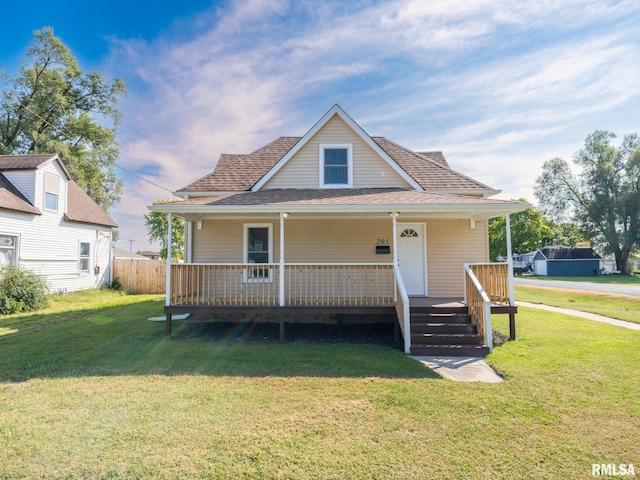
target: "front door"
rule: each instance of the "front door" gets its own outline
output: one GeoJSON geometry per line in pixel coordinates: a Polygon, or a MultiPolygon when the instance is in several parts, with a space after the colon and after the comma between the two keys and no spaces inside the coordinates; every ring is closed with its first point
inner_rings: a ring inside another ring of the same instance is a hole
{"type": "Polygon", "coordinates": [[[417,223],[413,224],[405,223],[397,223],[397,229],[398,239],[396,239],[396,243],[398,250],[398,256],[399,266],[403,281],[408,295],[421,296],[427,296],[426,265],[426,229],[424,223],[417,223]]]}

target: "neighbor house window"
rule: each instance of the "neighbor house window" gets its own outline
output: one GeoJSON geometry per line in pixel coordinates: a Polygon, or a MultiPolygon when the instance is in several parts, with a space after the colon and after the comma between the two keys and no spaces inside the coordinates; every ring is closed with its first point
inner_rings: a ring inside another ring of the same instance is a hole
{"type": "Polygon", "coordinates": [[[90,244],[88,243],[81,242],[80,245],[79,267],[79,271],[89,271],[90,261],[90,244]]]}
{"type": "Polygon", "coordinates": [[[45,209],[47,210],[58,211],[58,204],[60,184],[60,177],[54,174],[46,173],[45,176],[45,209]]]}
{"type": "Polygon", "coordinates": [[[9,235],[0,234],[0,267],[7,265],[17,265],[18,249],[18,237],[9,235]]]}
{"type": "Polygon", "coordinates": [[[352,144],[321,144],[319,153],[320,161],[320,188],[340,188],[351,187],[353,182],[352,161],[352,144]]]}
{"type": "MultiPolygon", "coordinates": [[[[272,263],[273,259],[272,244],[272,224],[245,224],[244,229],[244,263],[255,264],[265,264],[272,263]]],[[[245,274],[245,279],[249,281],[271,280],[271,271],[270,267],[256,267],[248,268],[245,274]]]]}

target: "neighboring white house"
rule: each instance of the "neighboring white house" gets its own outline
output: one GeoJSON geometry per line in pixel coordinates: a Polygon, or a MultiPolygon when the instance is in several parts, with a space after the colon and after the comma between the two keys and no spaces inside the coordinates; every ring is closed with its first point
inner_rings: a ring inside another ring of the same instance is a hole
{"type": "Polygon", "coordinates": [[[97,287],[109,281],[111,260],[112,230],[117,224],[74,182],[65,166],[56,154],[39,154],[35,155],[0,155],[0,266],[7,264],[18,264],[44,277],[51,292],[73,291],[97,287]]]}

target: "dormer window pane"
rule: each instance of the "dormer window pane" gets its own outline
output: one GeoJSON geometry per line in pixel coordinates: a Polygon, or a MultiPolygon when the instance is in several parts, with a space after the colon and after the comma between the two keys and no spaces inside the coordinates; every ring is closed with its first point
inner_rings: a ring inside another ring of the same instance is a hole
{"type": "Polygon", "coordinates": [[[324,149],[325,157],[325,177],[324,175],[325,184],[342,184],[346,185],[348,182],[348,158],[347,149],[324,149]]]}
{"type": "Polygon", "coordinates": [[[45,209],[54,211],[58,211],[58,202],[60,186],[60,177],[46,172],[45,177],[45,209]]]}

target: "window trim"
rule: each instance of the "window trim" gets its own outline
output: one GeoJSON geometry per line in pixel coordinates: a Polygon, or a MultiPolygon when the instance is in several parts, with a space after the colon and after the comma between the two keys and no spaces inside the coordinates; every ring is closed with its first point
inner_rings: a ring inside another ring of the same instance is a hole
{"type": "Polygon", "coordinates": [[[353,144],[347,143],[321,143],[319,146],[319,188],[328,189],[353,188],[353,144]],[[347,183],[343,184],[325,184],[325,150],[329,149],[347,149],[347,183]]]}
{"type": "MultiPolygon", "coordinates": [[[[242,245],[243,251],[243,264],[249,264],[248,256],[249,254],[248,248],[249,234],[249,228],[268,228],[268,240],[269,244],[268,255],[268,262],[264,265],[273,265],[273,253],[274,248],[273,241],[273,223],[243,223],[243,241],[242,245]]],[[[269,274],[267,278],[264,277],[260,278],[250,278],[248,269],[243,270],[243,281],[246,282],[266,282],[264,281],[273,282],[273,269],[269,267],[268,270],[269,274]]]]}
{"type": "Polygon", "coordinates": [[[0,232],[0,236],[7,237],[15,237],[15,242],[13,248],[6,248],[6,250],[12,250],[15,252],[13,262],[9,265],[19,265],[20,240],[20,234],[9,233],[5,232],[0,232]]]}
{"type": "Polygon", "coordinates": [[[91,242],[85,242],[79,241],[78,260],[78,271],[81,273],[89,273],[91,269],[91,242]],[[89,251],[88,255],[82,255],[82,245],[84,244],[88,245],[88,249],[89,251]],[[83,259],[87,259],[87,269],[81,269],[81,263],[83,259]]]}

